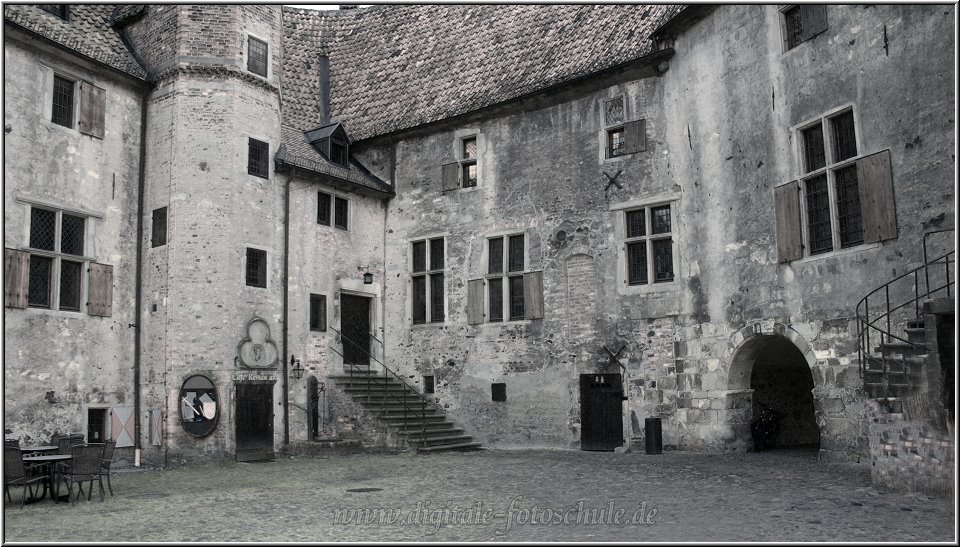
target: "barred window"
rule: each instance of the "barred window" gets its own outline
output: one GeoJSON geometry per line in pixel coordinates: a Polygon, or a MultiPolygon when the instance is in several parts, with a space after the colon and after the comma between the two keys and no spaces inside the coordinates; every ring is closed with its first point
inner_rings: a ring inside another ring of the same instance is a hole
{"type": "Polygon", "coordinates": [[[331,195],[323,192],[318,192],[317,223],[326,226],[330,226],[331,222],[331,216],[330,212],[331,202],[331,195]]]}
{"type": "Polygon", "coordinates": [[[488,239],[488,264],[487,287],[489,304],[488,309],[488,321],[493,322],[503,321],[506,312],[506,318],[511,321],[525,319],[525,314],[523,294],[524,288],[524,278],[523,273],[526,267],[525,235],[520,234],[503,237],[496,237],[488,239]],[[506,263],[506,271],[503,270],[506,263]],[[506,249],[504,244],[506,239],[506,249]]]}
{"type": "Polygon", "coordinates": [[[326,295],[310,294],[310,314],[309,325],[311,331],[324,332],[327,330],[327,324],[326,295]]]}
{"type": "Polygon", "coordinates": [[[86,217],[64,211],[33,206],[30,210],[30,231],[29,235],[30,263],[27,300],[27,307],[55,309],[66,311],[81,311],[81,292],[86,262],[84,258],[86,217]]]}
{"type": "Polygon", "coordinates": [[[462,172],[461,181],[464,188],[477,186],[478,179],[477,162],[478,154],[477,139],[474,135],[473,137],[465,138],[461,141],[462,147],[461,160],[460,160],[462,172]]]}
{"type": "Polygon", "coordinates": [[[334,202],[334,226],[339,229],[348,230],[348,200],[340,197],[335,197],[334,202]]]}
{"type": "Polygon", "coordinates": [[[433,323],[439,323],[445,321],[445,242],[443,238],[431,238],[433,239],[414,241],[411,245],[412,281],[412,311],[414,324],[433,323]]]}
{"type": "Polygon", "coordinates": [[[626,211],[624,216],[625,224],[624,261],[626,265],[626,283],[632,286],[649,284],[651,280],[655,283],[672,282],[674,278],[672,208],[669,204],[639,208],[626,211]]]}
{"type": "Polygon", "coordinates": [[[246,270],[245,268],[246,285],[252,287],[263,288],[267,288],[267,251],[253,248],[246,248],[246,270]]]}
{"type": "Polygon", "coordinates": [[[268,56],[268,48],[267,43],[249,35],[248,46],[248,70],[253,73],[265,77],[267,76],[268,56]]]}
{"type": "Polygon", "coordinates": [[[803,158],[801,185],[804,195],[802,212],[805,228],[806,254],[815,255],[862,244],[864,239],[857,166],[858,155],[854,111],[847,108],[839,113],[826,116],[800,129],[803,158]]]}
{"type": "Polygon", "coordinates": [[[54,84],[52,104],[52,122],[72,129],[74,122],[74,97],[76,82],[58,75],[54,75],[54,84]]]}
{"type": "Polygon", "coordinates": [[[248,173],[257,177],[269,179],[269,144],[249,137],[248,146],[248,173]]]}

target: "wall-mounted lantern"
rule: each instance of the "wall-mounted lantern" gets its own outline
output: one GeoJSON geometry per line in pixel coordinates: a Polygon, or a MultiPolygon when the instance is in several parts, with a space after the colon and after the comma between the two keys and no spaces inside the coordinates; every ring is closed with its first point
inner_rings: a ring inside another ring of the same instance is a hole
{"type": "Polygon", "coordinates": [[[304,368],[301,364],[300,360],[295,358],[295,356],[291,355],[290,363],[293,376],[297,379],[301,379],[304,373],[304,368]]]}

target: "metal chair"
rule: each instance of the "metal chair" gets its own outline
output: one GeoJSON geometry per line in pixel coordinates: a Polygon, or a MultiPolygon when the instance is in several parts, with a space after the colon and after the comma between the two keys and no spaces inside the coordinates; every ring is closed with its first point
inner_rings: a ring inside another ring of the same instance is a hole
{"type": "Polygon", "coordinates": [[[68,499],[75,502],[72,496],[74,482],[78,484],[77,499],[82,494],[83,482],[90,481],[90,488],[88,492],[88,501],[92,496],[93,482],[98,481],[100,490],[100,500],[104,500],[102,481],[101,462],[105,446],[104,444],[85,444],[73,446],[71,450],[72,460],[69,468],[60,472],[60,477],[66,480],[68,489],[68,499]]]}
{"type": "MultiPolygon", "coordinates": [[[[114,440],[110,440],[105,443],[103,454],[101,460],[101,473],[106,476],[110,495],[113,496],[112,486],[110,478],[111,465],[116,443],[114,440]]],[[[102,482],[101,484],[101,491],[102,489],[102,482]]]]}
{"type": "Polygon", "coordinates": [[[20,507],[22,508],[27,498],[27,488],[31,487],[31,497],[33,497],[32,484],[41,483],[46,480],[46,476],[42,475],[32,475],[27,472],[33,468],[24,464],[21,450],[19,448],[5,445],[4,450],[4,490],[7,495],[8,501],[12,502],[9,490],[9,486],[22,486],[23,489],[20,507]]]}

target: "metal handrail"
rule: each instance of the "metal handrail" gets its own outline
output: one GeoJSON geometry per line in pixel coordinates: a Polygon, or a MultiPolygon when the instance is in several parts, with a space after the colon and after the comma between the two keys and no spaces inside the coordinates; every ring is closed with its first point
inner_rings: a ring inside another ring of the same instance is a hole
{"type": "MultiPolygon", "coordinates": [[[[343,348],[345,340],[368,357],[380,365],[384,372],[384,379],[391,376],[407,388],[400,396],[392,396],[403,405],[404,413],[404,422],[416,413],[416,409],[412,409],[407,399],[407,394],[411,392],[416,395],[419,400],[419,408],[422,427],[420,440],[422,445],[425,441],[426,435],[426,411],[432,404],[417,389],[412,386],[398,374],[385,365],[382,361],[365,349],[358,343],[345,335],[339,330],[334,327],[328,327],[337,334],[337,339],[343,348]]],[[[390,390],[386,389],[386,383],[381,393],[382,397],[380,409],[383,413],[387,399],[391,398],[390,390]]],[[[348,372],[352,381],[354,377],[354,373],[359,365],[344,362],[344,367],[350,366],[348,372]]],[[[371,383],[367,382],[366,404],[370,405],[371,383]]],[[[331,349],[345,360],[344,354],[331,347],[331,349]]],[[[382,344],[384,343],[378,339],[376,340],[382,344]]]]}
{"type": "Polygon", "coordinates": [[[882,346],[896,340],[915,349],[925,349],[924,345],[915,343],[893,333],[892,314],[913,304],[916,318],[920,317],[920,302],[943,290],[950,296],[950,287],[956,283],[951,278],[951,265],[955,263],[955,251],[950,251],[931,260],[927,258],[926,239],[928,234],[953,231],[949,229],[930,232],[924,235],[924,263],[920,266],[904,273],[872,291],[859,301],[856,307],[856,313],[858,329],[858,357],[860,365],[859,370],[862,379],[865,375],[867,358],[871,353],[871,330],[878,334],[881,348],[881,370],[885,391],[889,386],[889,369],[886,352],[882,350],[882,346]],[[913,275],[914,296],[901,303],[891,306],[890,289],[893,284],[913,275]],[[930,288],[930,269],[942,263],[945,269],[946,279],[942,285],[930,288]],[[884,302],[871,318],[870,309],[871,297],[875,297],[883,290],[884,302]],[[920,276],[922,270],[925,282],[921,291],[920,276]]]}

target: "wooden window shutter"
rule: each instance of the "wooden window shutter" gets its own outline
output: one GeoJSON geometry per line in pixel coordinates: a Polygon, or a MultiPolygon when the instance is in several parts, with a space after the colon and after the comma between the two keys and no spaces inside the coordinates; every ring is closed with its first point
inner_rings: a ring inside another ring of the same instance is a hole
{"type": "Polygon", "coordinates": [[[524,319],[542,319],[544,315],[542,271],[526,272],[523,277],[524,289],[524,319]]]}
{"type": "Polygon", "coordinates": [[[628,122],[624,125],[624,154],[630,154],[646,150],[645,119],[628,122]]]}
{"type": "Polygon", "coordinates": [[[474,325],[483,323],[484,319],[484,279],[468,280],[467,318],[468,325],[474,325]]]}
{"type": "Polygon", "coordinates": [[[30,259],[29,253],[7,248],[5,252],[4,262],[5,296],[6,307],[21,308],[26,308],[28,299],[30,259]]]}
{"type": "Polygon", "coordinates": [[[820,4],[801,4],[799,7],[800,11],[801,29],[801,41],[805,41],[822,32],[827,30],[827,6],[820,4]]]}
{"type": "Polygon", "coordinates": [[[897,226],[889,149],[881,152],[864,157],[857,161],[858,184],[864,235],[864,243],[878,242],[897,237],[897,226]]]}
{"type": "Polygon", "coordinates": [[[793,181],[785,185],[775,188],[776,239],[778,252],[778,262],[782,263],[801,258],[803,253],[800,210],[799,187],[798,181],[793,181]]]}
{"type": "Polygon", "coordinates": [[[113,278],[113,266],[95,263],[91,263],[89,269],[88,302],[88,314],[93,315],[107,317],[112,316],[113,278]]]}
{"type": "Polygon", "coordinates": [[[101,139],[104,137],[105,117],[105,90],[87,82],[80,82],[80,101],[79,132],[101,139]]]}
{"type": "Polygon", "coordinates": [[[444,192],[457,189],[459,186],[459,163],[451,163],[442,165],[442,191],[444,192]]]}

